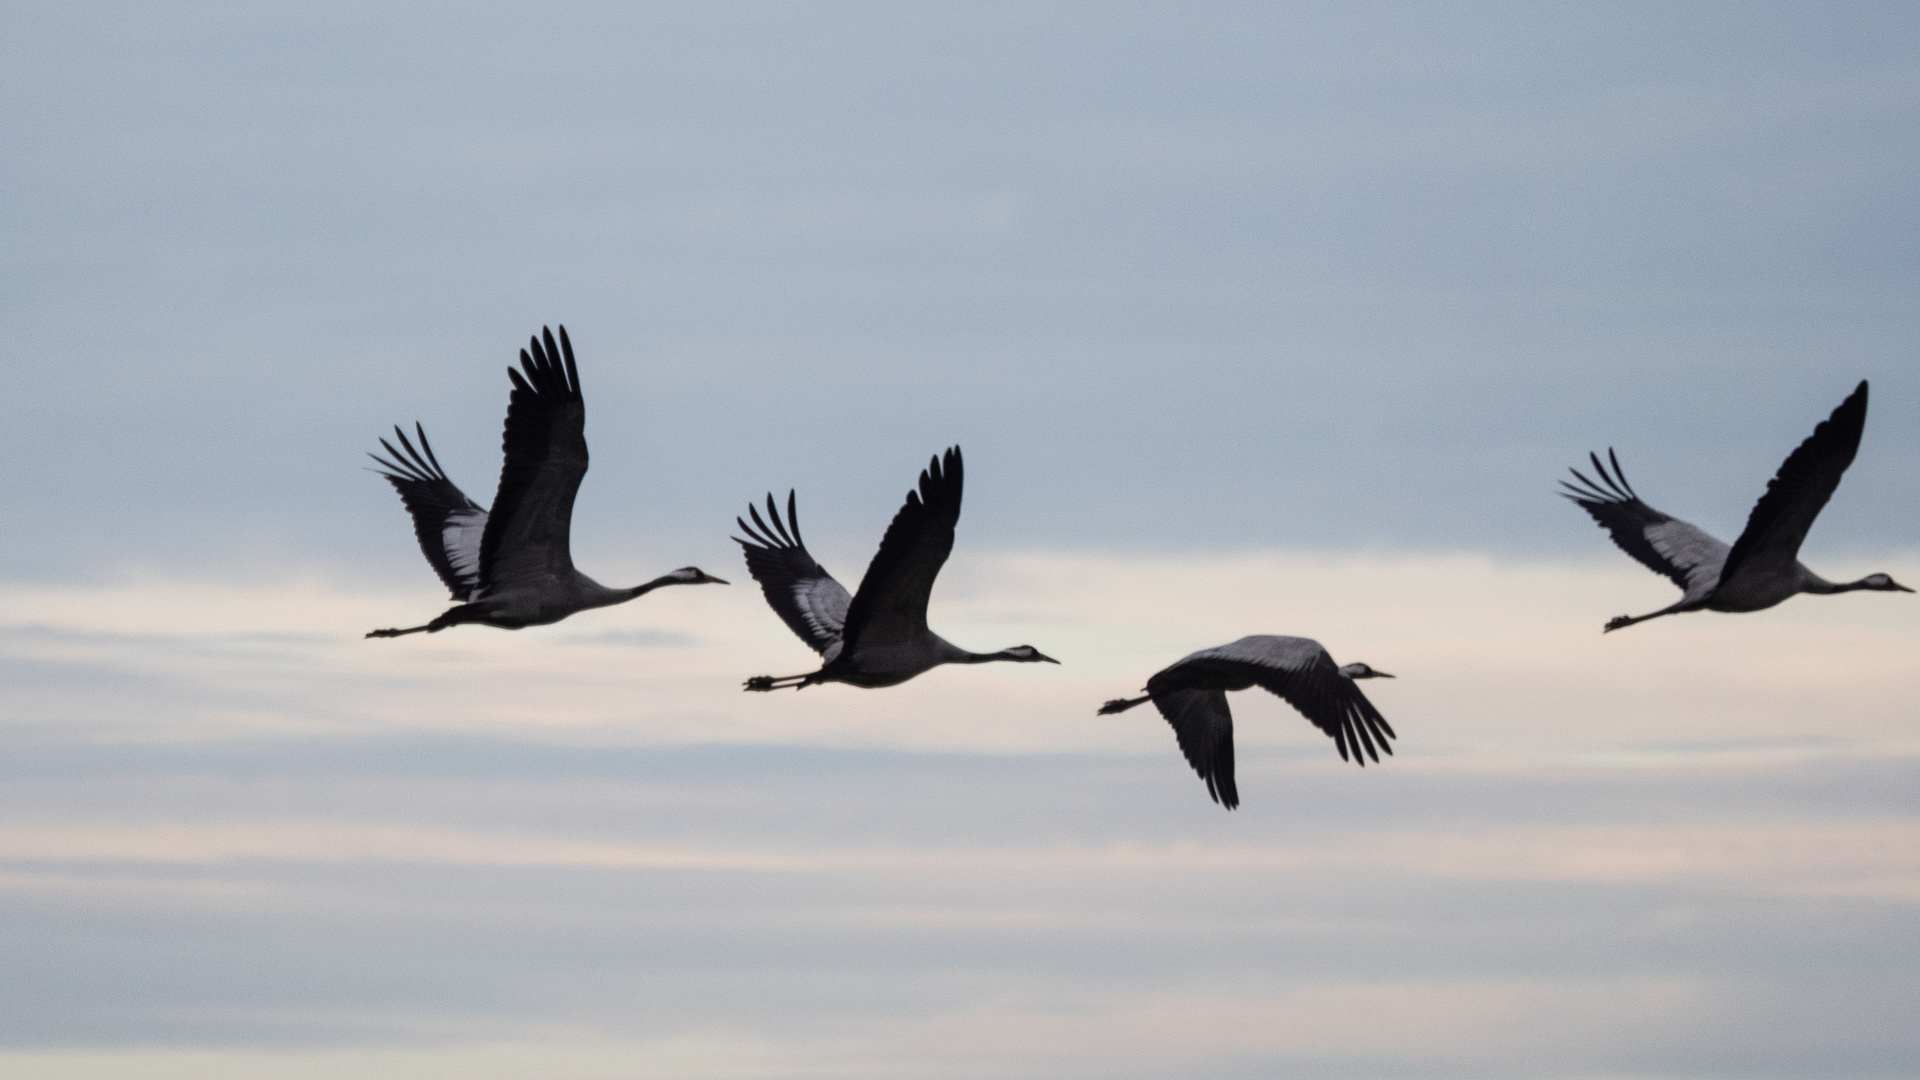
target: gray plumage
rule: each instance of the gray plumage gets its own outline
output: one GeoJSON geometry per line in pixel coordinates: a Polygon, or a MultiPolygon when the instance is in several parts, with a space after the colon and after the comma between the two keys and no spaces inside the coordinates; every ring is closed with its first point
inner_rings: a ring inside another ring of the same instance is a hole
{"type": "Polygon", "coordinates": [[[1642,616],[1619,616],[1606,623],[1604,633],[1663,615],[1700,610],[1741,613],[1769,608],[1800,592],[1826,594],[1863,590],[1913,592],[1880,572],[1846,584],[1826,581],[1797,560],[1798,551],[1812,524],[1856,455],[1866,416],[1869,385],[1864,381],[1784,462],[1753,509],[1741,535],[1731,547],[1693,525],[1652,508],[1633,492],[1611,448],[1607,463],[1590,453],[1597,481],[1571,468],[1578,484],[1562,481],[1564,495],[1588,511],[1626,553],[1674,582],[1684,594],[1674,605],[1642,616]]]}
{"type": "Polygon", "coordinates": [[[400,447],[381,439],[390,458],[371,455],[410,513],[423,554],[459,604],[422,626],[371,631],[367,637],[394,637],[472,622],[505,629],[553,623],[582,610],[621,603],[666,585],[727,583],[694,567],[685,567],[633,588],[607,588],[576,570],[570,557],[570,519],[575,497],[588,466],[583,400],[571,344],[563,325],[557,343],[550,329],[520,352],[521,369],[508,368],[513,388],[504,429],[502,475],[491,510],[483,510],[455,486],[438,463],[422,427],[416,423],[418,450],[398,426],[394,430],[400,447]]]}
{"type": "Polygon", "coordinates": [[[790,491],[784,522],[771,494],[766,497],[766,519],[750,504],[751,521],[736,519],[746,538],[735,537],[770,606],[796,634],[824,658],[822,668],[809,674],[780,677],[758,676],[745,682],[750,692],[837,682],[868,688],[893,686],[941,664],[1001,661],[1058,663],[1027,644],[987,654],[970,653],[944,640],[927,627],[927,608],[933,584],[951,551],[962,499],[964,468],[959,446],[932,460],[889,527],[856,592],[850,595],[808,552],[800,536],[795,495],[790,491]]]}
{"type": "Polygon", "coordinates": [[[1281,697],[1335,741],[1341,757],[1361,765],[1391,751],[1392,728],[1355,683],[1355,679],[1395,677],[1360,662],[1338,667],[1318,641],[1298,637],[1255,635],[1189,655],[1150,677],[1141,698],[1108,700],[1098,711],[1102,715],[1116,714],[1151,700],[1174,730],[1178,745],[1216,803],[1230,810],[1240,805],[1235,778],[1232,716],[1225,693],[1259,686],[1281,697]]]}

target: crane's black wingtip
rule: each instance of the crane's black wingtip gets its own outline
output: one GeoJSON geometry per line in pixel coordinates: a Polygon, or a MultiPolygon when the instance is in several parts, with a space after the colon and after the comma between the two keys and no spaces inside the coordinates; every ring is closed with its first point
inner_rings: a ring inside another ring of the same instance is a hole
{"type": "Polygon", "coordinates": [[[1826,420],[1816,426],[1816,435],[1825,434],[1829,429],[1847,438],[1857,439],[1857,433],[1863,428],[1868,405],[1868,383],[1863,379],[1851,394],[1837,406],[1826,420]]]}
{"type": "Polygon", "coordinates": [[[1833,418],[1837,420],[1842,419],[1843,415],[1848,426],[1863,425],[1868,404],[1869,389],[1867,380],[1862,380],[1851,394],[1834,411],[1833,418]]]}

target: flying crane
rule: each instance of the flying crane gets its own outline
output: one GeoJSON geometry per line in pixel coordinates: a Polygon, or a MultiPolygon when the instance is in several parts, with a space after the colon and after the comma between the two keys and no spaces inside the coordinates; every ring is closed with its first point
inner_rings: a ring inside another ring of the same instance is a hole
{"type": "Polygon", "coordinates": [[[606,588],[575,569],[570,554],[570,520],[575,496],[588,467],[583,401],[572,346],[563,325],[557,342],[548,328],[520,354],[520,369],[507,369],[513,385],[503,436],[504,465],[492,509],[482,509],[453,484],[435,458],[422,426],[416,423],[418,450],[396,425],[399,448],[381,438],[389,459],[370,453],[411,514],[422,553],[459,603],[428,623],[416,627],[373,630],[366,637],[394,637],[474,623],[507,629],[554,623],[582,610],[624,603],[663,586],[726,582],[689,565],[633,588],[606,588]]]}
{"type": "Polygon", "coordinates": [[[1234,762],[1233,720],[1225,693],[1259,686],[1284,699],[1335,742],[1341,758],[1364,766],[1368,759],[1379,762],[1379,752],[1392,753],[1393,729],[1357,686],[1354,680],[1395,677],[1359,662],[1338,667],[1320,642],[1301,637],[1254,635],[1191,654],[1151,676],[1141,697],[1109,700],[1097,712],[1101,715],[1117,714],[1151,700],[1174,730],[1178,745],[1215,802],[1231,811],[1239,805],[1234,762]]]}
{"type": "Polygon", "coordinates": [[[1731,547],[1692,524],[1660,512],[1642,501],[1628,484],[1612,448],[1608,449],[1612,470],[1590,452],[1598,482],[1571,468],[1578,484],[1562,481],[1563,495],[1581,506],[1609,533],[1622,550],[1684,590],[1679,602],[1642,616],[1617,616],[1604,626],[1605,633],[1664,615],[1701,610],[1741,613],[1769,608],[1799,593],[1830,594],[1861,590],[1914,592],[1880,572],[1849,583],[1833,583],[1820,577],[1796,559],[1803,540],[1856,455],[1868,407],[1868,383],[1864,381],[1790,454],[1751,511],[1745,529],[1731,547]]]}
{"type": "Polygon", "coordinates": [[[784,523],[770,492],[766,498],[767,520],[749,503],[753,524],[735,519],[748,538],[735,537],[770,606],[795,633],[824,659],[820,670],[785,677],[757,676],[745,682],[751,692],[838,682],[869,688],[898,685],[938,665],[1001,661],[1059,663],[1026,644],[991,653],[972,653],[948,642],[927,628],[927,608],[933,584],[951,551],[960,510],[964,475],[961,451],[957,445],[931,461],[891,523],[855,594],[850,595],[808,552],[800,536],[795,495],[790,491],[784,523]]]}

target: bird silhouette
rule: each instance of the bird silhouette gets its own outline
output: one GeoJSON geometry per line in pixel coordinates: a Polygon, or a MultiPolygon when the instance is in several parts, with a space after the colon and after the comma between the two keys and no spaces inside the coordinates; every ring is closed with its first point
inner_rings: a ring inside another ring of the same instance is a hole
{"type": "Polygon", "coordinates": [[[573,350],[563,325],[557,342],[548,328],[520,353],[521,369],[507,369],[513,386],[503,434],[504,465],[491,510],[482,510],[446,476],[417,422],[418,450],[396,425],[399,448],[381,438],[390,459],[370,454],[399,494],[412,517],[421,550],[458,604],[422,626],[373,630],[366,637],[394,637],[474,623],[506,629],[554,623],[580,611],[626,602],[666,585],[728,583],[691,565],[632,588],[606,588],[574,568],[570,553],[570,520],[575,496],[588,467],[583,402],[573,350]]]}
{"type": "Polygon", "coordinates": [[[1354,682],[1358,679],[1395,677],[1359,662],[1337,667],[1327,650],[1313,639],[1255,634],[1189,655],[1151,676],[1140,698],[1108,700],[1097,712],[1101,715],[1117,714],[1151,700],[1174,730],[1180,749],[1215,801],[1231,811],[1239,805],[1234,763],[1233,721],[1225,693],[1260,686],[1284,699],[1334,741],[1342,758],[1364,766],[1368,759],[1379,762],[1379,752],[1393,753],[1388,739],[1397,737],[1389,724],[1354,682]]]}
{"type": "Polygon", "coordinates": [[[1590,456],[1598,482],[1571,468],[1578,484],[1562,481],[1563,495],[1581,506],[1609,533],[1620,548],[1647,567],[1671,579],[1684,592],[1679,602],[1645,615],[1615,617],[1604,626],[1605,633],[1664,615],[1701,610],[1741,613],[1769,608],[1799,593],[1830,594],[1864,590],[1914,592],[1881,572],[1848,583],[1828,582],[1798,561],[1797,554],[1808,532],[1856,455],[1867,411],[1868,383],[1864,381],[1787,457],[1750,513],[1745,529],[1731,547],[1692,524],[1660,512],[1641,500],[1629,485],[1611,447],[1611,472],[1595,453],[1590,456]]]}
{"type": "Polygon", "coordinates": [[[784,523],[771,494],[766,497],[767,519],[749,504],[752,523],[736,518],[747,538],[735,537],[771,608],[825,661],[818,671],[794,676],[758,676],[745,682],[751,692],[838,682],[869,688],[893,686],[942,664],[972,664],[996,661],[1059,663],[1026,644],[991,653],[974,653],[955,646],[928,629],[927,610],[932,587],[952,548],[961,505],[964,470],[959,446],[932,460],[888,528],[855,594],[851,595],[809,554],[800,536],[795,495],[790,491],[784,523]]]}

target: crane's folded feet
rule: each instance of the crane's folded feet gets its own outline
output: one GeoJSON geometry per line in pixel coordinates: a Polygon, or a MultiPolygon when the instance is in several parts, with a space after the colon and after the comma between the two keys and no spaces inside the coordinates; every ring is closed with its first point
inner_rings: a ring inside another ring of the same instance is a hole
{"type": "Polygon", "coordinates": [[[774,687],[774,676],[756,676],[747,680],[744,685],[744,689],[748,691],[763,692],[771,691],[774,687]]]}
{"type": "Polygon", "coordinates": [[[1610,632],[1631,624],[1635,621],[1632,616],[1622,615],[1609,620],[1603,629],[1603,633],[1610,632]]]}
{"type": "Polygon", "coordinates": [[[389,628],[385,629],[377,629],[366,634],[364,638],[387,638],[400,636],[405,632],[397,628],[389,628]]]}

